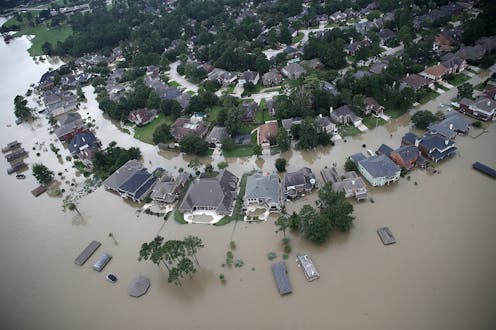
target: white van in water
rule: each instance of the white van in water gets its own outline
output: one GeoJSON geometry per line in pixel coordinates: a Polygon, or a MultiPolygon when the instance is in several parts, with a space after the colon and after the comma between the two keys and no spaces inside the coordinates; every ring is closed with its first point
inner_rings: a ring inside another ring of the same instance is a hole
{"type": "Polygon", "coordinates": [[[112,257],[110,254],[104,253],[96,262],[93,266],[93,270],[97,271],[101,271],[112,258],[112,257]]]}

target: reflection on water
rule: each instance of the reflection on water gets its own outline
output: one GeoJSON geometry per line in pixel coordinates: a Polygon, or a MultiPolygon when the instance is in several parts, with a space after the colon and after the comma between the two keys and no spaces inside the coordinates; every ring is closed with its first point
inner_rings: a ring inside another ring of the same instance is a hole
{"type": "MultiPolygon", "coordinates": [[[[317,247],[289,232],[293,252],[287,262],[294,293],[284,298],[278,295],[266,255],[272,251],[282,256],[282,233],[276,234],[272,221],[250,224],[240,223],[223,226],[179,225],[170,217],[165,224],[162,218],[143,214],[136,218],[136,205],[100,188],[80,201],[78,208],[83,216],[61,210],[61,200],[43,195],[36,199],[28,192],[37,185],[28,171],[26,181],[0,173],[2,216],[0,220],[0,255],[3,265],[0,276],[2,289],[1,329],[226,329],[385,329],[495,329],[494,311],[496,266],[494,257],[496,226],[493,207],[488,199],[496,193],[496,182],[470,169],[475,160],[496,166],[496,134],[492,123],[488,133],[478,138],[457,137],[460,155],[440,166],[442,173],[430,176],[421,171],[412,172],[410,181],[403,179],[394,186],[369,189],[375,202],[354,203],[356,221],[350,234],[333,233],[329,242],[317,247]],[[167,284],[167,271],[150,263],[136,261],[141,243],[151,240],[158,232],[169,240],[193,234],[203,238],[206,247],[198,254],[201,267],[193,280],[184,278],[182,288],[167,284]],[[322,277],[309,284],[294,260],[295,253],[310,253],[322,277]],[[126,296],[127,284],[139,273],[150,277],[152,285],[148,294],[137,300],[126,296]],[[82,267],[75,266],[72,261],[91,240],[99,240],[103,247],[82,267]],[[222,267],[231,240],[236,241],[235,258],[242,258],[246,266],[240,268],[222,267]],[[397,244],[384,247],[374,231],[380,226],[388,226],[398,240],[397,244]],[[92,264],[103,251],[115,256],[102,274],[91,270],[92,264]],[[120,280],[114,286],[103,279],[106,272],[116,273],[120,280]],[[220,284],[219,273],[225,274],[227,284],[220,284]]],[[[56,139],[47,133],[48,123],[42,118],[33,124],[5,127],[14,122],[12,99],[22,93],[48,68],[48,63],[35,65],[27,55],[28,41],[16,38],[7,46],[0,41],[0,65],[5,79],[0,80],[0,141],[2,146],[17,138],[30,153],[27,163],[41,161],[70,180],[76,175],[69,162],[59,163],[54,153],[47,149],[32,150],[36,143],[45,141],[45,148],[56,139]]],[[[363,150],[362,143],[373,149],[386,141],[393,147],[398,147],[401,135],[408,131],[405,118],[342,143],[308,152],[292,151],[282,154],[288,161],[288,171],[309,165],[317,175],[320,169],[335,162],[341,167],[347,155],[363,150]]],[[[144,156],[144,164],[172,169],[186,168],[191,158],[136,141],[103,117],[94,100],[90,86],[85,91],[88,101],[86,110],[99,127],[97,135],[105,145],[114,140],[124,147],[139,146],[144,156]]],[[[274,162],[281,154],[261,158],[227,159],[230,170],[239,175],[252,169],[274,170],[274,162]]],[[[297,210],[305,203],[313,205],[317,196],[316,191],[288,205],[288,211],[297,210]]],[[[200,161],[218,163],[223,157],[207,157],[200,161]]],[[[60,152],[64,160],[68,154],[65,149],[60,152]]]]}

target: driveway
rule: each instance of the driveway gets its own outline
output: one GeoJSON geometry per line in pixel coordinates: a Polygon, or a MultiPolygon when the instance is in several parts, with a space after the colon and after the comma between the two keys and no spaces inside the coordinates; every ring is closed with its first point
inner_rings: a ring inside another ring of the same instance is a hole
{"type": "Polygon", "coordinates": [[[179,60],[170,64],[170,70],[166,73],[169,77],[169,79],[174,81],[180,84],[185,90],[186,91],[192,91],[196,93],[198,90],[198,86],[188,81],[176,71],[179,64],[179,60]]]}

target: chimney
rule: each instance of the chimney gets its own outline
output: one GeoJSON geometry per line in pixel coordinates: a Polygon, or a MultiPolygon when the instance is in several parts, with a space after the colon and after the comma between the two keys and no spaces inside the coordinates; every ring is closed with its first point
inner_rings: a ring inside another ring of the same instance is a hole
{"type": "Polygon", "coordinates": [[[330,109],[330,113],[331,115],[333,111],[333,107],[331,105],[330,109]]]}
{"type": "Polygon", "coordinates": [[[449,142],[448,140],[445,140],[445,145],[447,146],[449,142]]]}
{"type": "Polygon", "coordinates": [[[452,130],[453,130],[453,125],[451,122],[449,125],[449,129],[452,130]]]}

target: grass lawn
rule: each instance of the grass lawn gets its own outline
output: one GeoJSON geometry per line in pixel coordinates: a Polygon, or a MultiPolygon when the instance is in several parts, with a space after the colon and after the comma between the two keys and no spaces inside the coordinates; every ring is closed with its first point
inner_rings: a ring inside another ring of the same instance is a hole
{"type": "Polygon", "coordinates": [[[424,104],[434,99],[438,96],[440,95],[440,94],[434,91],[429,89],[429,90],[422,94],[421,98],[418,101],[419,103],[424,104]]]}
{"type": "Polygon", "coordinates": [[[471,78],[462,73],[458,73],[460,74],[456,74],[451,77],[450,76],[447,80],[451,85],[458,86],[470,79],[471,78]]]}
{"type": "Polygon", "coordinates": [[[262,111],[257,111],[255,115],[255,120],[256,122],[265,123],[265,122],[270,120],[271,119],[269,114],[268,111],[264,110],[262,111]]]}
{"type": "Polygon", "coordinates": [[[253,150],[253,145],[251,144],[249,145],[236,146],[231,150],[227,151],[223,151],[223,155],[228,158],[231,157],[249,157],[254,155],[253,150]]]}
{"type": "Polygon", "coordinates": [[[388,110],[384,111],[385,114],[394,119],[400,117],[406,113],[405,111],[393,110],[388,110]]]}
{"type": "Polygon", "coordinates": [[[372,129],[376,127],[377,126],[381,126],[387,123],[384,119],[380,118],[377,118],[370,116],[363,118],[362,123],[370,129],[372,129]]]}
{"type": "MultiPolygon", "coordinates": [[[[14,25],[18,25],[21,29],[15,33],[13,37],[19,37],[23,35],[33,35],[35,36],[31,41],[32,45],[29,50],[28,50],[31,56],[39,56],[44,54],[42,50],[42,45],[46,42],[50,42],[54,47],[58,41],[63,41],[73,33],[72,29],[68,26],[65,26],[57,28],[48,28],[44,23],[40,24],[33,27],[29,26],[28,21],[25,19],[21,22],[18,21],[13,17],[4,24],[7,27],[14,25]]],[[[38,16],[38,12],[32,11],[34,17],[38,16]]]]}
{"type": "Polygon", "coordinates": [[[169,86],[174,87],[179,87],[181,86],[178,82],[171,80],[170,79],[167,83],[169,86]]]}
{"type": "Polygon", "coordinates": [[[176,209],[174,213],[174,217],[175,221],[179,223],[180,224],[187,224],[187,223],[184,218],[184,214],[178,210],[176,209]]]}
{"type": "Polygon", "coordinates": [[[216,122],[217,120],[218,115],[222,108],[221,106],[216,106],[209,108],[207,111],[207,120],[210,122],[216,122]]]}
{"type": "Polygon", "coordinates": [[[340,135],[343,137],[350,136],[355,136],[360,134],[361,133],[359,129],[353,126],[340,126],[338,130],[340,135]]]}
{"type": "Polygon", "coordinates": [[[293,38],[292,43],[296,43],[300,42],[303,38],[304,37],[304,33],[302,32],[298,32],[296,37],[293,38]]]}
{"type": "Polygon", "coordinates": [[[173,122],[171,118],[170,117],[166,117],[161,113],[160,113],[155,120],[148,124],[148,125],[141,127],[135,127],[134,132],[135,132],[134,137],[137,139],[146,143],[153,144],[153,134],[156,128],[160,125],[164,123],[171,125],[173,122]]]}

